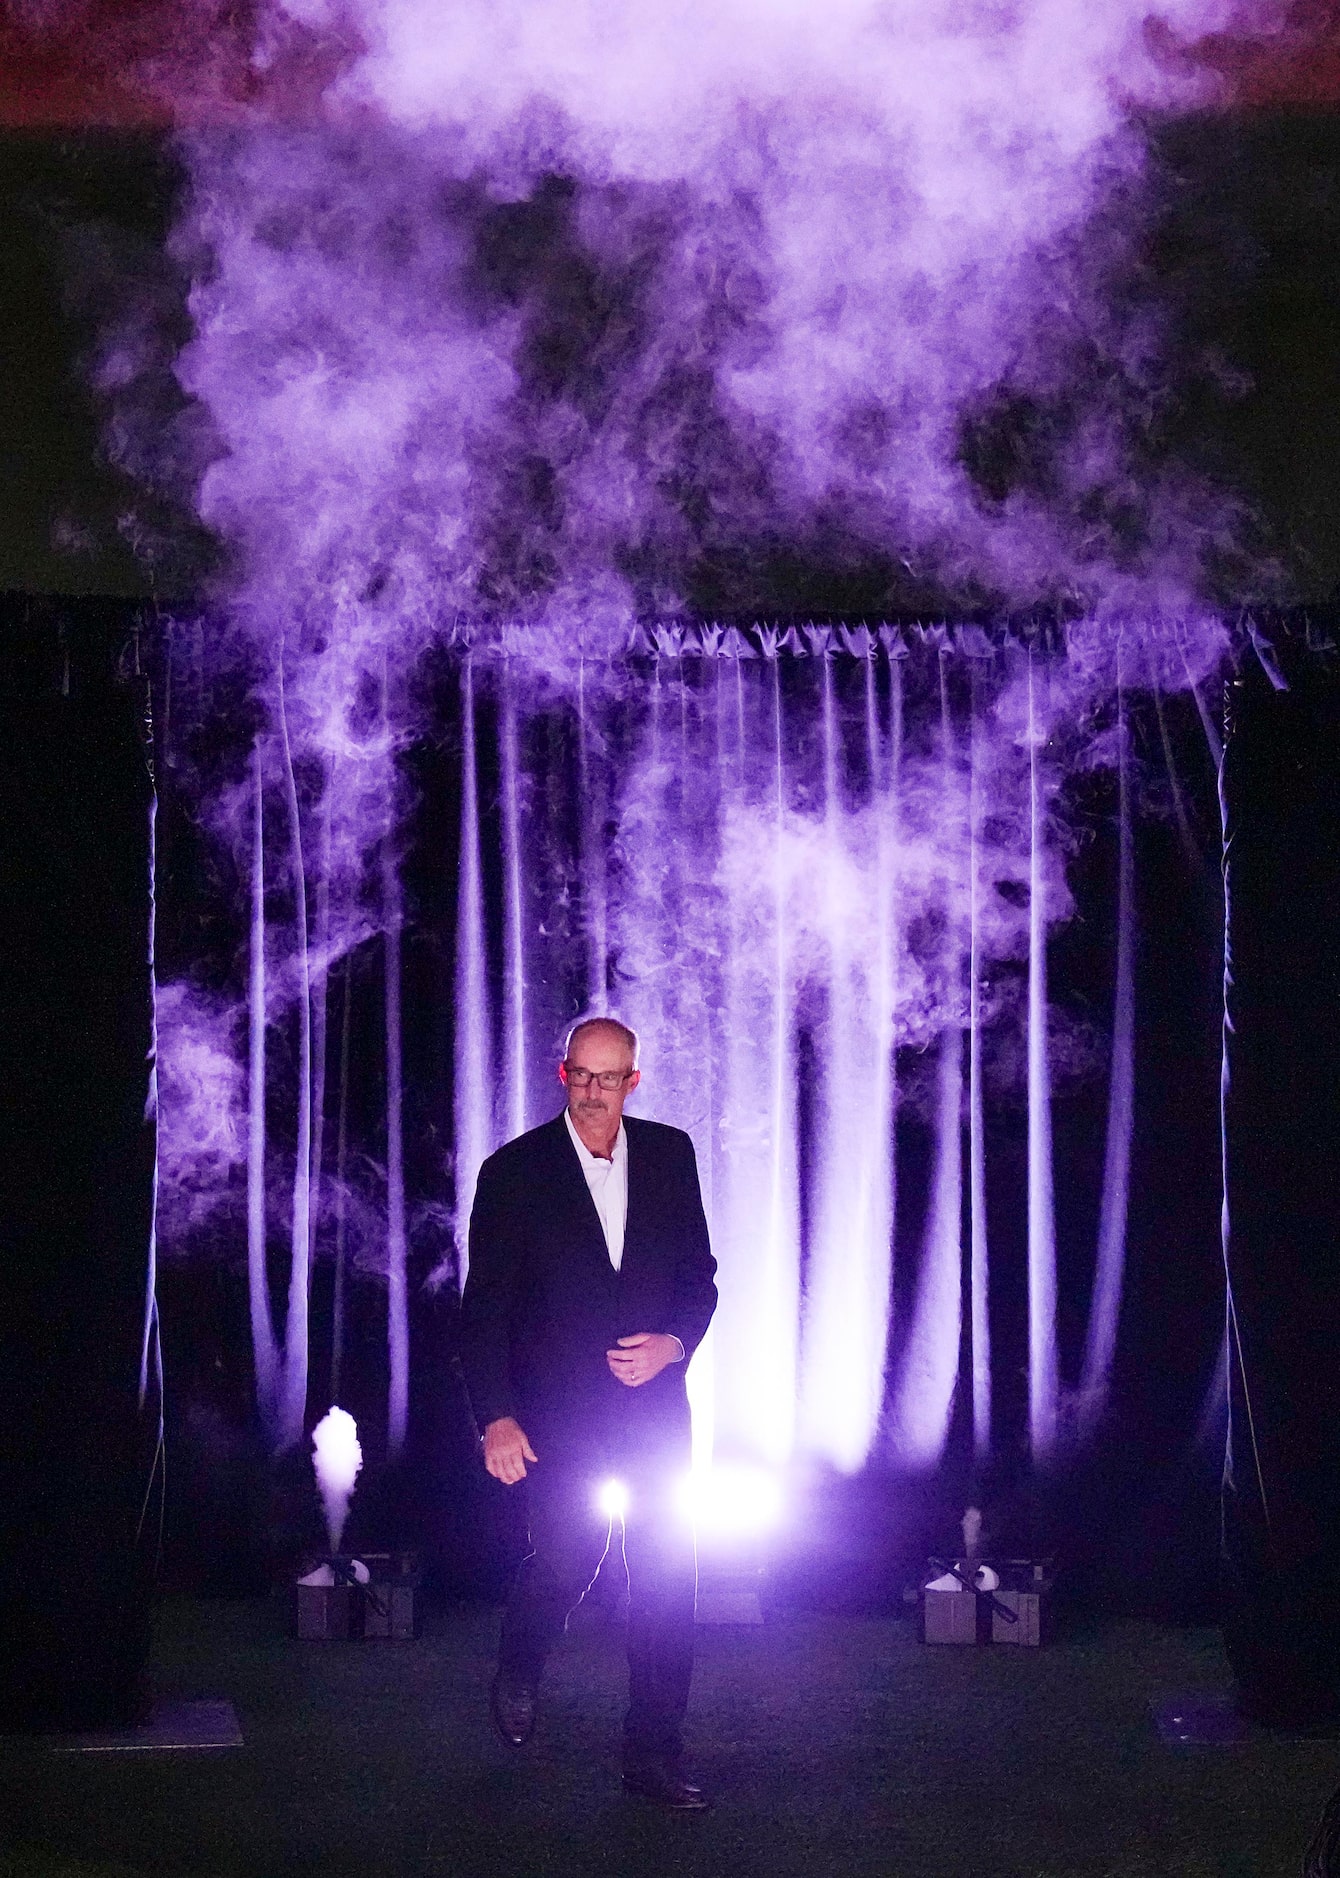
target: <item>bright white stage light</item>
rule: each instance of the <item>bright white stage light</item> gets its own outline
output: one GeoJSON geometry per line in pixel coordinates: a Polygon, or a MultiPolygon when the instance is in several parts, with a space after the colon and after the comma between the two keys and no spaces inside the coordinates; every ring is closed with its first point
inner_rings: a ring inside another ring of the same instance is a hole
{"type": "Polygon", "coordinates": [[[777,1525],[783,1501],[777,1476],[759,1467],[727,1463],[715,1464],[689,1475],[684,1484],[684,1501],[701,1535],[719,1537],[758,1536],[777,1525]]]}
{"type": "Polygon", "coordinates": [[[612,1520],[625,1518],[628,1506],[628,1492],[624,1483],[615,1479],[610,1479],[603,1483],[598,1491],[597,1502],[601,1513],[612,1520]]]}

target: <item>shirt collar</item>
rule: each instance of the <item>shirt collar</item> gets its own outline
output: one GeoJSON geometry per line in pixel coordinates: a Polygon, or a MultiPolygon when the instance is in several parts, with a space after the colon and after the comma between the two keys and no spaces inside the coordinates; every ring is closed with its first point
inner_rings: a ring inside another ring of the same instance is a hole
{"type": "Polygon", "coordinates": [[[563,1114],[569,1136],[580,1157],[584,1168],[589,1162],[607,1166],[624,1164],[627,1156],[626,1133],[622,1118],[609,1162],[604,1157],[593,1154],[581,1140],[572,1120],[570,1111],[565,1108],[563,1114]]]}

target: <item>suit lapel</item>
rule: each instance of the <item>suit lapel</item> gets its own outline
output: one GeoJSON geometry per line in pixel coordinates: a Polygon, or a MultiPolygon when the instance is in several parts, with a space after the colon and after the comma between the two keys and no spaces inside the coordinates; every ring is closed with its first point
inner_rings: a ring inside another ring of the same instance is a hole
{"type": "Polygon", "coordinates": [[[556,1196],[560,1198],[562,1227],[570,1228],[578,1246],[602,1269],[605,1276],[612,1281],[616,1276],[611,1265],[601,1222],[576,1151],[569,1135],[564,1115],[560,1114],[552,1125],[552,1155],[556,1196]]]}
{"type": "Polygon", "coordinates": [[[644,1213],[647,1195],[646,1168],[643,1157],[646,1145],[636,1118],[625,1117],[624,1121],[627,1143],[627,1213],[623,1253],[620,1270],[621,1274],[628,1269],[630,1257],[635,1265],[642,1246],[644,1213]]]}

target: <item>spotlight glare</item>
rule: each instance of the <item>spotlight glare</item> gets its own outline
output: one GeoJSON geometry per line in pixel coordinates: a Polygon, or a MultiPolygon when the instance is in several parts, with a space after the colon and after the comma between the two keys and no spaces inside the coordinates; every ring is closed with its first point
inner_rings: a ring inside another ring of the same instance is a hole
{"type": "Polygon", "coordinates": [[[761,1468],[737,1464],[714,1465],[688,1475],[684,1487],[684,1500],[701,1534],[726,1538],[760,1534],[776,1526],[781,1512],[781,1489],[777,1476],[761,1468]]]}
{"type": "Polygon", "coordinates": [[[625,1518],[628,1506],[628,1492],[624,1483],[616,1479],[609,1479],[598,1488],[597,1503],[602,1514],[613,1520],[625,1518]]]}

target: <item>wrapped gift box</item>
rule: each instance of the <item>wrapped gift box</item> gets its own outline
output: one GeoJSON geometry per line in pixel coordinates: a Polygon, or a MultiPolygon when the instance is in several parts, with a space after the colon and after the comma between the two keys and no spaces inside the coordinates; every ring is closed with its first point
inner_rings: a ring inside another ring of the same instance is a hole
{"type": "Polygon", "coordinates": [[[360,1639],[407,1640],[418,1635],[420,1572],[416,1553],[363,1553],[356,1557],[329,1558],[304,1575],[296,1585],[295,1633],[300,1639],[320,1641],[360,1639]]]}
{"type": "Polygon", "coordinates": [[[1016,1615],[1012,1624],[1000,1609],[992,1609],[991,1638],[993,1642],[1026,1647],[1038,1647],[1047,1640],[1050,1632],[1050,1596],[1053,1582],[1048,1561],[1012,1560],[999,1565],[1001,1584],[995,1595],[1000,1604],[1016,1615]]]}
{"type": "Polygon", "coordinates": [[[1048,1639],[1050,1628],[1051,1561],[1009,1560],[989,1565],[979,1560],[947,1568],[943,1560],[930,1560],[928,1571],[935,1574],[921,1591],[922,1641],[937,1644],[1003,1643],[1035,1648],[1048,1639]]]}
{"type": "Polygon", "coordinates": [[[923,1641],[929,1644],[977,1644],[980,1640],[979,1597],[973,1592],[959,1588],[952,1591],[927,1589],[923,1596],[923,1641]]]}
{"type": "Polygon", "coordinates": [[[971,1587],[971,1580],[978,1567],[961,1564],[957,1567],[961,1580],[939,1560],[931,1560],[927,1570],[936,1575],[924,1586],[921,1596],[922,1620],[921,1639],[928,1644],[976,1644],[990,1641],[990,1599],[971,1587]]]}
{"type": "Polygon", "coordinates": [[[363,1589],[364,1611],[363,1634],[368,1639],[411,1640],[418,1635],[421,1575],[417,1553],[365,1553],[360,1556],[369,1568],[370,1581],[363,1589]]]}

